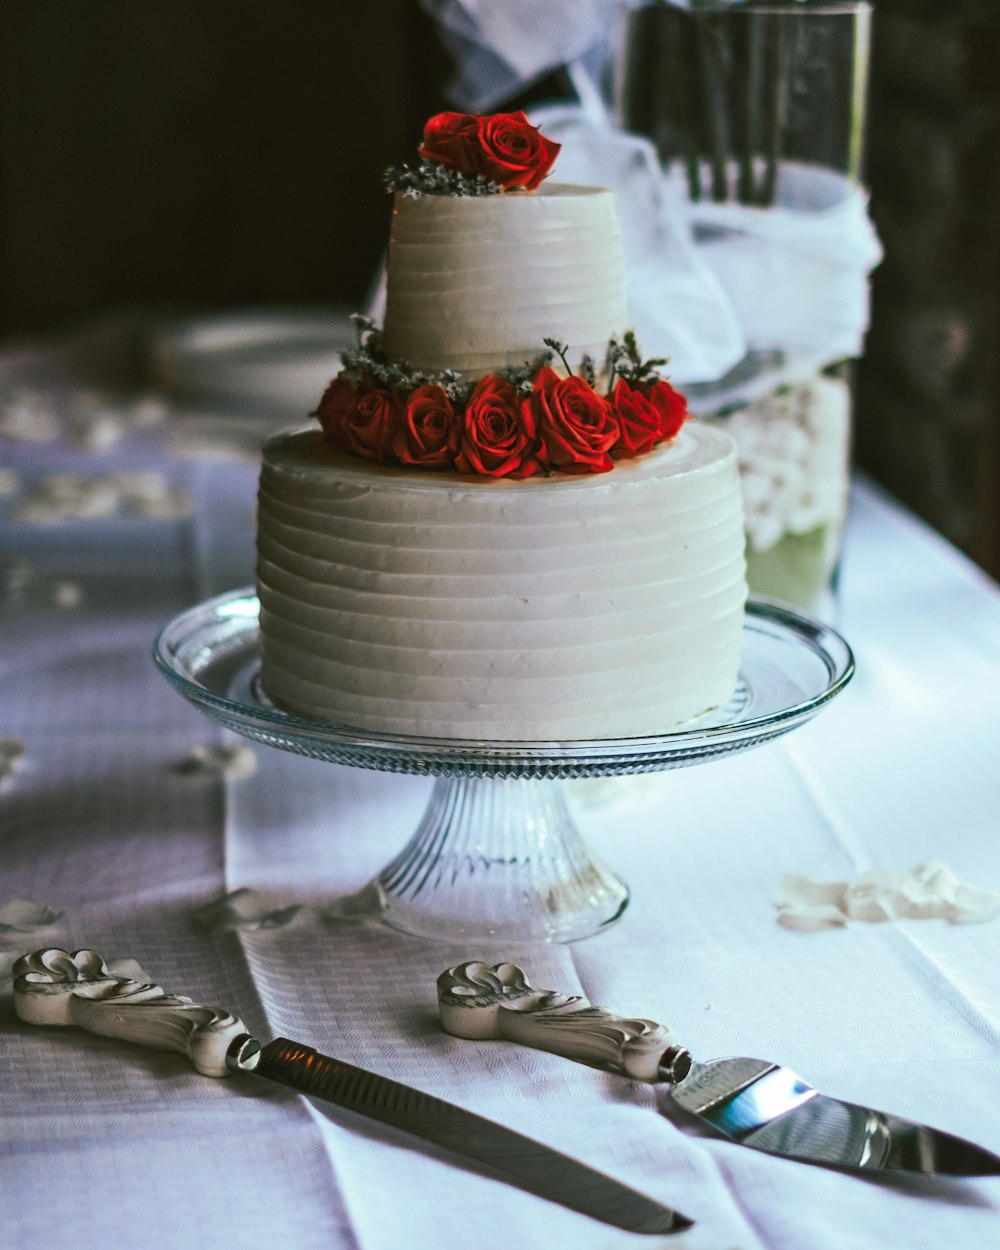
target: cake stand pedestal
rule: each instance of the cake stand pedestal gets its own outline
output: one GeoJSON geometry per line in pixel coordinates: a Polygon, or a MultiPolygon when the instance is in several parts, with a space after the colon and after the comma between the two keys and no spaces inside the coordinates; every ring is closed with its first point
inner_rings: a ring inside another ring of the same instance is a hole
{"type": "Polygon", "coordinates": [[[753,598],[748,605],[739,681],[726,707],[658,736],[566,742],[497,743],[384,735],[313,721],[284,711],[269,701],[259,686],[258,602],[251,588],[219,596],[184,612],[165,627],[154,646],[154,659],[163,674],[199,709],[230,729],[259,742],[322,760],[385,771],[435,775],[438,779],[422,821],[402,851],[360,893],[338,900],[331,910],[344,918],[374,918],[408,933],[437,940],[570,941],[596,933],[620,917],[629,900],[626,886],[592,855],[573,824],[562,793],[562,780],[664,770],[704,762],[764,743],[805,723],[844,688],[855,670],[850,649],[838,633],[775,602],[753,598]]]}

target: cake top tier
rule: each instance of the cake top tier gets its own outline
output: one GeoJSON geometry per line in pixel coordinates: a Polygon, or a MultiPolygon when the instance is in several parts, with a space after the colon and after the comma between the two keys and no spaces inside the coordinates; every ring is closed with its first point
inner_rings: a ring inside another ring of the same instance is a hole
{"type": "Polygon", "coordinates": [[[587,354],[602,362],[610,339],[621,335],[627,325],[624,250],[616,199],[610,190],[546,183],[538,192],[478,197],[428,195],[410,199],[397,191],[389,245],[384,343],[386,352],[424,370],[453,370],[474,377],[531,359],[548,337],[565,341],[573,361],[587,354]]]}
{"type": "Polygon", "coordinates": [[[626,327],[625,268],[621,229],[614,194],[602,188],[565,186],[545,181],[561,149],[521,112],[483,116],[446,112],[431,118],[425,126],[417,164],[387,171],[386,182],[396,195],[388,256],[384,351],[420,371],[452,371],[471,379],[534,359],[547,337],[564,341],[572,359],[588,355],[602,360],[609,341],[626,327]]]}

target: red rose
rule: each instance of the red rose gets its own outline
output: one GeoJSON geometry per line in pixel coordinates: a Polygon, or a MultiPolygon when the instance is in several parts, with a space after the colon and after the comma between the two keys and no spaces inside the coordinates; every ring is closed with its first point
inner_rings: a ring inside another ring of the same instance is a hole
{"type": "Polygon", "coordinates": [[[587,382],[576,376],[561,378],[547,365],[538,372],[530,398],[524,401],[524,407],[533,412],[542,448],[542,459],[556,469],[569,473],[606,472],[614,467],[609,451],[619,439],[620,429],[611,403],[597,394],[587,382]]]}
{"type": "Polygon", "coordinates": [[[464,172],[477,173],[478,136],[480,119],[476,116],[454,112],[443,112],[428,120],[424,127],[423,142],[418,152],[421,157],[464,172]]]}
{"type": "Polygon", "coordinates": [[[395,455],[404,464],[420,465],[425,468],[448,468],[452,466],[459,448],[459,426],[456,412],[444,389],[435,384],[415,388],[408,397],[405,412],[392,444],[395,455]]]}
{"type": "Polygon", "coordinates": [[[519,187],[533,191],[550,171],[561,146],[541,134],[539,128],[532,126],[523,110],[513,113],[491,115],[480,118],[478,140],[477,171],[504,187],[519,187]]]}
{"type": "Polygon", "coordinates": [[[342,449],[346,450],[348,446],[343,431],[344,423],[353,411],[360,393],[347,383],[338,375],[329,385],[323,395],[316,410],[313,415],[318,419],[326,439],[342,449]]]}
{"type": "Polygon", "coordinates": [[[647,398],[660,417],[660,439],[670,439],[676,435],[690,415],[688,411],[686,398],[667,381],[661,380],[653,384],[647,391],[647,398]]]}
{"type": "Polygon", "coordinates": [[[641,391],[635,390],[620,377],[609,399],[620,428],[620,437],[610,450],[614,459],[626,459],[649,452],[662,437],[661,428],[663,423],[661,414],[641,391]]]}
{"type": "Polygon", "coordinates": [[[359,456],[381,462],[391,459],[394,439],[403,419],[402,403],[398,396],[388,390],[375,388],[357,393],[354,404],[347,410],[340,423],[339,432],[339,445],[359,456]]]}
{"type": "Polygon", "coordinates": [[[514,387],[501,377],[491,374],[480,380],[471,393],[463,417],[459,453],[454,464],[459,472],[525,478],[534,474],[540,467],[537,459],[534,422],[531,412],[521,403],[514,387]]]}

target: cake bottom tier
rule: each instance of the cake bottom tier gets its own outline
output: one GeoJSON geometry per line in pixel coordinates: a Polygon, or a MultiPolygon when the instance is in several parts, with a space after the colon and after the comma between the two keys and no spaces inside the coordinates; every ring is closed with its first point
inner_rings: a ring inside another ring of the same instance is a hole
{"type": "Polygon", "coordinates": [[[482,741],[551,741],[646,736],[662,733],[727,701],[737,680],[746,592],[740,490],[733,444],[719,431],[692,423],[671,443],[600,476],[498,481],[372,466],[333,453],[315,430],[279,435],[265,447],[258,521],[258,587],[261,603],[262,680],[270,698],[294,712],[370,732],[482,741]]]}

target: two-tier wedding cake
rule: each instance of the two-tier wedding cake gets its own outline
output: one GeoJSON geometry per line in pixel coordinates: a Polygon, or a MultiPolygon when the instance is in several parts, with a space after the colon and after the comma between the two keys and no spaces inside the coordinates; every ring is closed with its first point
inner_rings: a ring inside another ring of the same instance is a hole
{"type": "Polygon", "coordinates": [[[621,232],[613,194],[593,188],[541,184],[558,150],[519,113],[482,118],[445,113],[427,123],[419,165],[389,172],[395,191],[384,334],[362,322],[358,345],[319,403],[319,425],[279,435],[265,445],[259,497],[258,564],[263,686],[274,700],[294,712],[377,733],[500,741],[633,737],[661,733],[726,701],[737,680],[745,597],[742,512],[735,451],[726,434],[688,420],[683,399],[641,354],[627,330],[621,232]]]}

